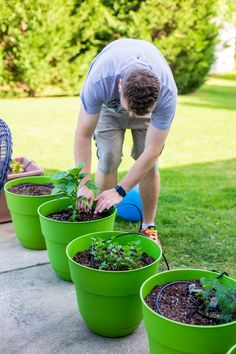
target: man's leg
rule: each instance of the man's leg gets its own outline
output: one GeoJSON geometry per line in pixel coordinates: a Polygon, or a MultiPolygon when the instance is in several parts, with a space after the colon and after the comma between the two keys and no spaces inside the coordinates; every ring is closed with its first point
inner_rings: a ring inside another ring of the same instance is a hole
{"type": "Polygon", "coordinates": [[[160,189],[160,175],[158,169],[155,167],[150,170],[142,179],[139,184],[140,194],[142,200],[143,210],[143,221],[141,231],[141,233],[156,242],[161,246],[160,240],[158,238],[157,230],[155,226],[155,217],[157,209],[159,195],[160,189]]]}
{"type": "MultiPolygon", "coordinates": [[[[155,225],[155,217],[156,213],[160,189],[160,177],[158,169],[158,163],[140,180],[139,185],[139,189],[143,207],[143,222],[141,232],[145,235],[152,239],[160,245],[160,241],[158,240],[157,231],[155,225]]],[[[149,122],[138,118],[131,128],[134,143],[132,151],[132,155],[135,160],[141,155],[144,149],[147,129],[149,122]]]]}
{"type": "Polygon", "coordinates": [[[143,223],[149,225],[154,225],[154,222],[157,209],[158,201],[160,190],[160,176],[159,172],[157,168],[152,168],[141,180],[139,184],[139,189],[143,207],[143,223]]]}
{"type": "Polygon", "coordinates": [[[96,182],[98,185],[101,192],[107,189],[109,189],[113,187],[117,184],[117,169],[107,173],[104,173],[99,170],[97,170],[96,177],[96,182]]]}
{"type": "Polygon", "coordinates": [[[126,129],[125,123],[126,121],[122,115],[113,112],[105,107],[103,107],[100,116],[98,124],[95,131],[94,138],[97,146],[98,168],[96,174],[96,181],[98,185],[101,192],[107,189],[114,187],[117,183],[117,170],[119,165],[121,161],[122,153],[122,148],[124,139],[125,127],[126,129]]]}
{"type": "MultiPolygon", "coordinates": [[[[139,189],[143,207],[143,223],[149,225],[154,225],[154,222],[157,209],[157,205],[159,196],[160,188],[160,177],[158,169],[158,162],[156,162],[155,166],[152,168],[146,174],[139,182],[139,189]]],[[[133,146],[131,154],[134,159],[137,160],[144,150],[145,146],[145,142],[148,125],[150,120],[146,119],[134,119],[132,124],[131,131],[133,138],[133,146]]]]}

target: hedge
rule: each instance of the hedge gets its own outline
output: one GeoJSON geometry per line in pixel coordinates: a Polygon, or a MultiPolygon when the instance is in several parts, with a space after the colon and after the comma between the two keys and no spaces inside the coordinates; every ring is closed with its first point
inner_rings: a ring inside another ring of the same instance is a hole
{"type": "Polygon", "coordinates": [[[113,40],[124,37],[147,39],[161,50],[172,68],[180,94],[191,92],[203,83],[214,60],[214,49],[217,38],[218,28],[215,20],[220,0],[129,0],[117,0],[113,1],[105,0],[36,0],[0,0],[0,95],[26,95],[30,96],[39,95],[49,86],[57,87],[61,93],[78,95],[90,63],[94,56],[107,44],[113,40]]]}

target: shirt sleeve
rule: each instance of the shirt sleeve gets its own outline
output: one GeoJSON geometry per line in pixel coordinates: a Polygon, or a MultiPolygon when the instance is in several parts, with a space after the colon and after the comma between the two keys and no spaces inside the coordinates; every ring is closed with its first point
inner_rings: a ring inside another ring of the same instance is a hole
{"type": "Polygon", "coordinates": [[[89,114],[97,114],[100,112],[103,101],[102,94],[102,88],[100,84],[98,83],[93,83],[92,81],[87,78],[83,86],[80,97],[83,105],[84,110],[89,114]]]}
{"type": "Polygon", "coordinates": [[[155,127],[161,130],[166,130],[170,128],[174,117],[175,115],[177,99],[177,93],[172,93],[169,89],[165,89],[161,94],[161,97],[157,100],[160,101],[160,105],[158,101],[156,107],[152,114],[151,121],[154,127],[155,127]]]}

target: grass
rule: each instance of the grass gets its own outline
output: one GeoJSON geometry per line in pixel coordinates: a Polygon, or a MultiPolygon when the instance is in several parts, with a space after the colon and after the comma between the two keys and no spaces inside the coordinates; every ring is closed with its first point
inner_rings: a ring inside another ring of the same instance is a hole
{"type": "MultiPolygon", "coordinates": [[[[158,213],[156,220],[165,255],[168,260],[171,269],[181,267],[189,267],[204,268],[209,270],[214,269],[221,272],[226,271],[232,276],[236,277],[236,261],[235,263],[236,240],[236,159],[229,160],[189,165],[162,169],[161,173],[162,179],[162,187],[159,204],[158,213]]],[[[120,218],[116,224],[116,229],[125,230],[138,230],[138,223],[125,222],[120,218]]],[[[161,269],[167,269],[163,263],[161,269]]]]}
{"type": "MultiPolygon", "coordinates": [[[[199,90],[193,94],[185,96],[180,96],[176,115],[165,149],[162,154],[161,163],[161,168],[212,161],[230,159],[235,157],[235,132],[236,124],[235,120],[236,100],[236,81],[217,78],[212,78],[199,90]]],[[[32,159],[45,168],[54,169],[66,169],[73,166],[73,146],[74,134],[79,108],[79,97],[68,97],[54,98],[48,97],[46,98],[0,99],[1,117],[7,122],[12,131],[14,156],[24,155],[32,159]]],[[[131,135],[127,134],[123,151],[124,157],[119,171],[128,171],[133,162],[130,156],[131,144],[131,135]]],[[[96,155],[94,151],[93,160],[93,171],[96,171],[96,155]]]]}
{"type": "MultiPolygon", "coordinates": [[[[235,154],[236,148],[235,132],[236,128],[235,118],[236,104],[236,73],[210,78],[206,84],[194,94],[180,97],[175,121],[162,156],[160,165],[162,181],[162,187],[159,205],[158,215],[156,220],[166,256],[171,268],[182,267],[193,267],[226,271],[232,276],[236,278],[236,264],[235,260],[236,240],[236,162],[235,154]]],[[[36,161],[45,168],[47,173],[52,174],[59,169],[65,169],[73,166],[73,138],[79,103],[79,99],[75,97],[63,98],[11,99],[0,100],[1,110],[1,117],[5,119],[12,131],[14,144],[14,155],[25,155],[36,161]]],[[[127,134],[124,149],[124,157],[120,170],[120,177],[128,171],[133,162],[129,155],[131,144],[130,134],[127,134]]],[[[138,224],[124,221],[118,218],[114,228],[122,230],[138,230],[138,224]]],[[[93,171],[95,171],[96,159],[94,154],[93,163],[93,171]]],[[[161,264],[161,270],[165,270],[165,265],[161,264]]]]}

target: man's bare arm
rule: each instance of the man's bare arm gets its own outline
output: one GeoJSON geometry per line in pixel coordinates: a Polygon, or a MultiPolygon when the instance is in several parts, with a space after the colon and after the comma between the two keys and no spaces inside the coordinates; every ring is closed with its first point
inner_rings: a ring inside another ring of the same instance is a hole
{"type": "Polygon", "coordinates": [[[84,110],[82,106],[81,107],[75,134],[74,151],[75,164],[77,165],[81,162],[85,162],[84,172],[90,173],[91,169],[91,140],[99,118],[99,114],[93,115],[89,114],[84,110]]]}
{"type": "MultiPolygon", "coordinates": [[[[90,177],[91,167],[92,149],[91,145],[92,145],[91,141],[94,131],[96,127],[99,116],[99,114],[93,115],[88,114],[81,105],[81,107],[75,134],[74,151],[75,163],[77,166],[80,162],[84,162],[85,164],[83,171],[84,172],[88,173],[88,176],[84,178],[78,191],[78,195],[81,195],[88,199],[90,207],[92,206],[94,200],[94,196],[92,191],[85,186],[84,185],[90,177]]],[[[85,204],[80,201],[78,204],[78,209],[88,210],[85,204]]]]}

